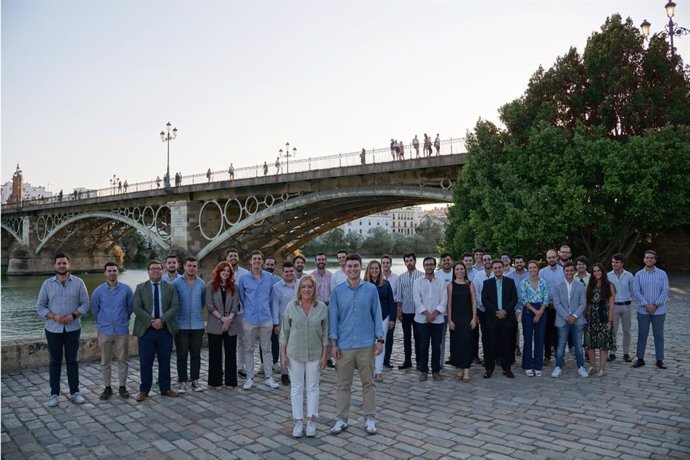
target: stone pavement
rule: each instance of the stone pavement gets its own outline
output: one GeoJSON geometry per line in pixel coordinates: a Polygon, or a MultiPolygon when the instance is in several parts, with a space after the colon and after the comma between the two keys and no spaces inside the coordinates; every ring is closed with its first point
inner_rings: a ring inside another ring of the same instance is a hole
{"type": "MultiPolygon", "coordinates": [[[[334,370],[328,369],[322,373],[320,409],[317,438],[293,440],[288,386],[272,391],[260,381],[250,392],[237,388],[186,394],[178,398],[164,398],[154,394],[144,403],[114,398],[104,403],[97,398],[102,389],[98,363],[85,363],[80,366],[81,391],[88,401],[79,407],[68,402],[63,395],[57,408],[44,407],[48,395],[47,368],[2,375],[2,458],[152,458],[323,458],[491,458],[566,459],[633,458],[690,458],[690,318],[690,277],[674,277],[666,324],[666,371],[655,368],[651,334],[644,368],[634,369],[620,358],[608,366],[605,378],[581,379],[575,376],[573,358],[568,355],[563,376],[557,380],[549,377],[529,378],[516,371],[516,380],[508,380],[498,372],[491,380],[482,379],[479,366],[472,367],[472,381],[466,385],[453,379],[455,371],[446,366],[443,382],[419,382],[414,372],[397,371],[401,353],[398,327],[393,357],[397,369],[386,371],[385,382],[377,387],[378,434],[370,437],[364,432],[361,411],[361,392],[355,382],[350,429],[337,436],[327,434],[334,418],[334,370]]],[[[138,359],[130,359],[130,392],[138,387],[138,359]]],[[[636,339],[636,323],[633,319],[633,355],[636,339]]]]}

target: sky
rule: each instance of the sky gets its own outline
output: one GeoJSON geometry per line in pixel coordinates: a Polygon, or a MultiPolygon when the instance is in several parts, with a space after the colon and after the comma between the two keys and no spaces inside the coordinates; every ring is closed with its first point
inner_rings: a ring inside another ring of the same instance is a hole
{"type": "MultiPolygon", "coordinates": [[[[2,0],[1,88],[2,184],[10,179],[18,162],[31,186],[46,186],[50,191],[106,188],[114,174],[132,183],[151,180],[166,173],[166,147],[158,135],[168,121],[178,128],[178,137],[170,145],[171,173],[193,174],[211,170],[226,170],[231,161],[236,168],[274,160],[287,141],[298,149],[296,159],[385,147],[393,137],[408,142],[416,135],[439,133],[442,139],[463,137],[480,118],[498,122],[498,107],[520,96],[539,65],[549,67],[573,45],[582,53],[588,37],[614,12],[633,19],[636,25],[647,19],[657,33],[667,21],[663,0],[505,0],[483,1],[445,0],[390,1],[258,0],[2,0]]],[[[677,1],[676,20],[681,26],[690,27],[690,2],[677,1]]],[[[690,60],[690,36],[676,40],[676,47],[686,63],[690,60]]]]}

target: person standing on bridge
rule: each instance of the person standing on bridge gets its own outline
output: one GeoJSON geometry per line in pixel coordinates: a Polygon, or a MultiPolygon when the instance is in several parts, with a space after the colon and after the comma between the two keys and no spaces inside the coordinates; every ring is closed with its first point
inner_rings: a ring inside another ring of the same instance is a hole
{"type": "Polygon", "coordinates": [[[419,158],[419,142],[418,137],[419,136],[415,135],[412,141],[412,145],[415,150],[416,154],[416,158],[419,158]]]}
{"type": "Polygon", "coordinates": [[[133,293],[131,288],[127,285],[118,281],[119,272],[117,264],[111,261],[105,264],[104,271],[106,282],[97,287],[92,294],[91,303],[92,312],[97,325],[99,347],[101,352],[101,368],[104,390],[100,396],[100,400],[108,400],[113,394],[111,383],[111,365],[114,351],[118,364],[119,396],[124,399],[129,398],[126,384],[128,369],[129,320],[133,311],[132,302],[133,293]]]}
{"type": "Polygon", "coordinates": [[[391,155],[393,160],[397,159],[396,158],[396,150],[395,152],[396,143],[395,139],[391,139],[390,148],[391,155]]]}
{"type": "Polygon", "coordinates": [[[440,136],[437,132],[437,135],[434,141],[434,146],[436,150],[436,154],[437,156],[440,155],[440,149],[441,145],[440,136]]]}
{"type": "Polygon", "coordinates": [[[360,154],[360,160],[362,165],[365,165],[366,163],[366,151],[363,147],[362,150],[360,154]]]}
{"type": "Polygon", "coordinates": [[[230,180],[234,179],[234,175],[235,169],[233,164],[231,161],[231,163],[228,170],[229,178],[230,180]]]}
{"type": "Polygon", "coordinates": [[[208,168],[206,175],[208,181],[210,184],[212,177],[212,172],[210,168],[208,168]]]}
{"type": "Polygon", "coordinates": [[[177,393],[184,393],[188,389],[195,391],[204,391],[199,381],[201,360],[201,352],[204,330],[204,323],[202,315],[206,299],[205,293],[206,287],[204,282],[197,276],[198,262],[195,257],[186,257],[184,269],[184,276],[177,278],[173,284],[177,292],[179,300],[179,308],[177,314],[177,321],[178,333],[176,338],[178,386],[177,393]],[[187,360],[188,354],[190,358],[190,372],[189,377],[190,383],[188,387],[187,360]]]}
{"type": "Polygon", "coordinates": [[[263,173],[265,177],[268,173],[268,166],[266,160],[263,165],[263,173]]]}
{"type": "Polygon", "coordinates": [[[76,404],[81,404],[86,401],[79,391],[78,349],[79,351],[81,326],[79,318],[89,311],[89,297],[85,284],[80,278],[70,275],[70,260],[68,256],[59,252],[54,258],[54,266],[56,275],[44,281],[39,292],[36,308],[38,316],[45,320],[45,332],[48,350],[50,355],[49,376],[51,395],[46,405],[50,407],[58,406],[63,353],[65,357],[70,394],[70,401],[76,404]]]}
{"type": "Polygon", "coordinates": [[[431,139],[425,132],[424,137],[424,155],[430,157],[432,153],[431,140],[431,139]]]}
{"type": "Polygon", "coordinates": [[[280,168],[281,164],[280,162],[280,158],[279,155],[276,159],[275,164],[276,170],[276,174],[279,174],[280,172],[280,168]]]}

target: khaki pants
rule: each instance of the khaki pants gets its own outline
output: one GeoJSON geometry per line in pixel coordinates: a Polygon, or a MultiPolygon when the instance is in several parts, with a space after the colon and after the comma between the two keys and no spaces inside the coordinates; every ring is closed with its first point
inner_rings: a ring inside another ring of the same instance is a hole
{"type": "Polygon", "coordinates": [[[363,412],[364,419],[369,418],[374,419],[376,410],[375,403],[374,362],[375,353],[373,345],[370,347],[344,350],[340,350],[340,358],[336,363],[337,384],[336,389],[336,405],[337,419],[347,421],[349,416],[351,396],[351,389],[353,378],[355,368],[358,369],[362,386],[363,412]]]}
{"type": "Polygon", "coordinates": [[[119,386],[126,386],[127,375],[128,371],[128,351],[129,335],[126,334],[122,335],[110,336],[98,333],[98,340],[101,353],[101,361],[102,379],[105,387],[111,387],[111,365],[114,354],[118,362],[118,380],[119,386]]]}

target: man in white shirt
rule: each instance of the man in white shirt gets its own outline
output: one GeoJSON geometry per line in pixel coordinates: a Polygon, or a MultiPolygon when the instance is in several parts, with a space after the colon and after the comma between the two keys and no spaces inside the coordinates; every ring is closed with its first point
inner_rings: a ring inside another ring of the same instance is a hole
{"type": "MultiPolygon", "coordinates": [[[[391,271],[392,259],[389,255],[386,254],[381,257],[381,264],[384,278],[390,283],[394,295],[394,299],[397,305],[398,298],[397,293],[399,276],[391,271]]],[[[384,355],[384,361],[383,366],[392,370],[393,367],[390,362],[392,352],[395,327],[395,318],[390,318],[392,322],[393,326],[388,328],[386,332],[386,339],[384,355]]]]}
{"type": "MultiPolygon", "coordinates": [[[[631,272],[624,269],[625,258],[623,254],[617,253],[612,256],[612,269],[607,276],[611,284],[615,286],[616,292],[614,304],[614,316],[613,333],[617,336],[618,327],[622,319],[624,360],[627,362],[633,362],[630,355],[631,333],[632,297],[634,290],[634,277],[631,272]]],[[[617,359],[614,353],[609,353],[608,362],[617,359]]]]}
{"type": "MultiPolygon", "coordinates": [[[[474,274],[472,282],[475,288],[476,296],[477,312],[480,322],[480,328],[474,328],[477,329],[481,329],[481,336],[483,352],[486,354],[486,350],[489,349],[490,345],[486,343],[485,328],[485,311],[481,297],[483,285],[485,281],[494,277],[492,269],[492,258],[491,254],[482,252],[481,262],[482,264],[482,269],[474,274]]],[[[475,358],[475,363],[479,364],[476,359],[475,358]]],[[[483,363],[483,360],[478,360],[482,363],[483,363]]]]}
{"type": "Polygon", "coordinates": [[[523,307],[523,302],[521,296],[521,291],[520,286],[523,280],[529,277],[527,270],[525,268],[525,261],[523,255],[516,255],[513,260],[514,264],[514,268],[507,273],[504,272],[505,276],[509,277],[515,281],[518,297],[518,301],[515,308],[517,321],[516,334],[516,355],[521,357],[521,353],[519,344],[521,320],[523,307]]]}
{"type": "Polygon", "coordinates": [[[440,345],[447,305],[447,283],[435,275],[436,261],[433,257],[426,257],[423,261],[424,277],[417,279],[413,286],[413,293],[415,308],[415,321],[419,335],[418,346],[418,365],[420,372],[420,381],[426,381],[429,369],[428,362],[430,341],[432,352],[432,375],[434,380],[439,381],[443,379],[440,373],[441,360],[440,355],[440,345]]]}
{"type": "Polygon", "coordinates": [[[345,271],[346,260],[348,252],[342,249],[337,252],[337,259],[340,269],[333,272],[331,279],[331,291],[338,285],[346,281],[347,281],[347,275],[345,271]]]}
{"type": "MultiPolygon", "coordinates": [[[[436,271],[436,276],[440,278],[448,284],[453,281],[453,262],[451,254],[449,252],[445,252],[440,255],[440,269],[436,271]]],[[[451,358],[447,361],[444,360],[445,356],[445,345],[448,327],[448,322],[447,315],[443,314],[444,321],[441,342],[441,350],[440,354],[441,364],[441,370],[444,364],[451,364],[451,358]]]]}
{"type": "Polygon", "coordinates": [[[419,278],[423,277],[424,273],[416,269],[416,257],[414,253],[408,253],[403,255],[403,260],[407,270],[399,276],[397,294],[397,318],[401,322],[403,334],[403,340],[404,360],[402,364],[397,367],[400,370],[411,368],[412,341],[414,337],[415,360],[417,361],[417,368],[419,368],[419,356],[417,348],[418,337],[417,324],[414,320],[415,314],[415,308],[413,290],[414,282],[419,278]]]}

